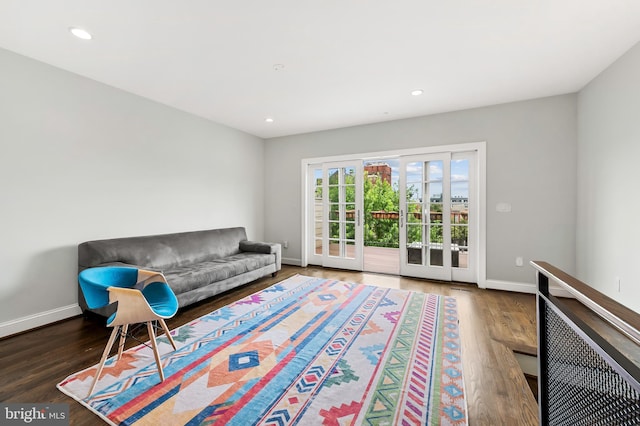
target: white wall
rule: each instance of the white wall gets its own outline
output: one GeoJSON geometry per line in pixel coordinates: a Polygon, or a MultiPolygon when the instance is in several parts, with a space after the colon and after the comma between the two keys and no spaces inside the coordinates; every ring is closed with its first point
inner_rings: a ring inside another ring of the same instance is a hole
{"type": "Polygon", "coordinates": [[[577,222],[577,274],[580,279],[635,311],[640,313],[640,276],[636,267],[640,258],[640,227],[637,223],[640,210],[640,194],[638,189],[640,175],[640,44],[637,44],[596,78],[578,94],[578,199],[577,222]],[[616,282],[620,277],[620,291],[616,282]]]}
{"type": "Polygon", "coordinates": [[[265,180],[267,196],[265,200],[265,239],[275,241],[289,240],[289,248],[282,253],[285,260],[291,263],[299,262],[301,257],[301,159],[352,153],[362,153],[470,142],[487,141],[487,279],[512,283],[535,283],[535,273],[526,263],[530,260],[545,260],[571,273],[575,273],[576,101],[576,95],[559,96],[435,115],[293,136],[269,139],[265,146],[265,180]],[[512,204],[512,213],[497,213],[495,207],[500,201],[512,204]],[[519,255],[525,258],[525,267],[515,267],[515,258],[519,255]]]}
{"type": "Polygon", "coordinates": [[[264,142],[258,138],[176,110],[4,50],[0,50],[0,242],[0,335],[18,331],[22,328],[77,313],[77,244],[87,240],[246,225],[249,238],[263,239],[263,164],[264,142]]]}

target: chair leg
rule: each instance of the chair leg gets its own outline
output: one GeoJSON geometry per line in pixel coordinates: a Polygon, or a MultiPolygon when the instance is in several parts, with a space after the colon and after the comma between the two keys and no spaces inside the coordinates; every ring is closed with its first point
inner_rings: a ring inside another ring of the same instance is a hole
{"type": "Polygon", "coordinates": [[[120,360],[121,359],[125,343],[126,337],[128,330],[129,324],[126,324],[121,326],[120,340],[118,350],[118,358],[116,359],[120,360]]]}
{"type": "Polygon", "coordinates": [[[93,382],[87,395],[87,399],[93,392],[104,367],[104,365],[109,354],[115,341],[121,326],[115,326],[108,341],[104,351],[99,365],[98,370],[94,378],[93,382]]]}
{"type": "Polygon", "coordinates": [[[165,380],[161,362],[154,331],[153,325],[150,320],[147,324],[148,331],[153,350],[159,373],[161,382],[165,380]]]}
{"type": "Polygon", "coordinates": [[[174,350],[177,350],[176,345],[165,322],[164,319],[159,319],[159,321],[164,331],[166,336],[171,344],[174,350]]]}

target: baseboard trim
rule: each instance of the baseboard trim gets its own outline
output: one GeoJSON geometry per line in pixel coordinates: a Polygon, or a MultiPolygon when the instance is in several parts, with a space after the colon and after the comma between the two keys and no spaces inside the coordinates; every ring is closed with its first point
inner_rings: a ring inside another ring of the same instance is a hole
{"type": "MultiPolygon", "coordinates": [[[[508,291],[535,294],[537,293],[537,284],[505,281],[499,280],[488,280],[485,281],[486,287],[484,288],[490,289],[508,291]]],[[[551,284],[549,289],[551,294],[557,297],[575,298],[572,294],[566,290],[556,285],[551,284]]]]}
{"type": "Polygon", "coordinates": [[[5,337],[58,321],[82,314],[82,311],[78,304],[70,305],[58,308],[9,321],[0,324],[0,338],[5,337]]]}
{"type": "Polygon", "coordinates": [[[301,259],[289,258],[284,258],[284,256],[281,260],[282,263],[285,264],[293,266],[301,266],[302,264],[301,259]]]}

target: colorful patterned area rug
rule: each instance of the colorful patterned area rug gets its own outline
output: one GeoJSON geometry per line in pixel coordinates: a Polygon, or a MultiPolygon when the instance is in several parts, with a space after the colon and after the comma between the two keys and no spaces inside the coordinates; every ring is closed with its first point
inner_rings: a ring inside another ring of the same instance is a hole
{"type": "Polygon", "coordinates": [[[98,366],[70,375],[57,387],[112,425],[285,425],[289,424],[310,425],[462,425],[467,424],[456,302],[454,298],[297,275],[171,331],[179,348],[174,352],[165,337],[158,338],[166,379],[161,384],[151,349],[143,345],[127,350],[120,361],[109,359],[93,395],[85,397],[98,366]]]}

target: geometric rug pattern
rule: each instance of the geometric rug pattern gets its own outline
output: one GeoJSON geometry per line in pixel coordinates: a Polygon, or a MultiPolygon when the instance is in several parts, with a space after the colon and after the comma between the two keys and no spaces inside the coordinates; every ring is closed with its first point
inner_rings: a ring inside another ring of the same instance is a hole
{"type": "Polygon", "coordinates": [[[121,360],[109,359],[93,394],[85,398],[98,366],[70,375],[57,387],[112,425],[346,425],[467,425],[467,417],[456,302],[454,298],[297,275],[171,331],[179,348],[174,351],[164,336],[158,338],[166,380],[160,383],[152,351],[142,344],[125,352],[121,360]]]}

